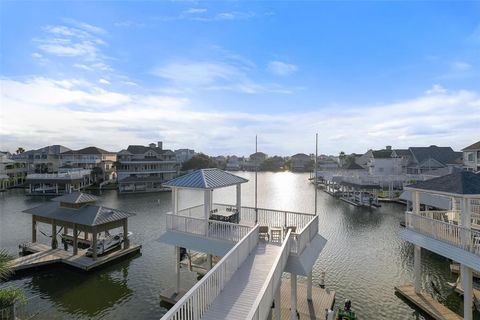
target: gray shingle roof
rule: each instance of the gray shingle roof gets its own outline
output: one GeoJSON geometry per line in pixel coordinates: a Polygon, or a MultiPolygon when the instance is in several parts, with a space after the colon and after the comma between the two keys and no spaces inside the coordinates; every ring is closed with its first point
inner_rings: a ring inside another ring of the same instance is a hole
{"type": "Polygon", "coordinates": [[[396,149],[394,150],[398,157],[399,156],[411,156],[410,150],[406,149],[396,149]]]}
{"type": "Polygon", "coordinates": [[[373,157],[377,159],[384,158],[391,158],[392,152],[392,150],[375,150],[377,151],[372,151],[372,153],[373,157]]]}
{"type": "Polygon", "coordinates": [[[71,208],[61,207],[59,202],[50,202],[40,206],[25,210],[23,212],[38,216],[82,225],[92,226],[101,225],[110,222],[121,220],[134,215],[134,214],[119,210],[100,206],[90,205],[85,205],[77,209],[71,208]]]}
{"type": "Polygon", "coordinates": [[[407,186],[407,188],[424,190],[429,191],[435,191],[444,193],[466,195],[480,195],[480,175],[469,171],[464,171],[460,172],[454,173],[440,177],[420,182],[407,186]]]}
{"type": "Polygon", "coordinates": [[[480,141],[477,142],[469,146],[462,149],[462,151],[477,150],[479,150],[480,148],[480,141]]]}
{"type": "Polygon", "coordinates": [[[66,155],[71,154],[114,154],[115,152],[106,151],[106,150],[96,147],[92,146],[77,150],[71,150],[61,153],[66,155]]]}
{"type": "Polygon", "coordinates": [[[95,202],[99,199],[97,197],[93,195],[80,192],[76,191],[78,192],[72,192],[72,193],[53,198],[52,201],[59,202],[75,204],[84,203],[95,202]]]}
{"type": "Polygon", "coordinates": [[[358,164],[354,162],[352,162],[347,165],[348,166],[343,167],[343,169],[352,170],[357,170],[364,169],[363,167],[358,164]]]}
{"type": "Polygon", "coordinates": [[[410,147],[409,149],[419,164],[429,159],[433,159],[443,164],[445,164],[452,160],[457,158],[461,155],[453,151],[452,147],[446,147],[431,146],[427,147],[410,147]]]}
{"type": "Polygon", "coordinates": [[[212,168],[210,169],[201,169],[180,177],[176,178],[165,183],[162,185],[169,187],[189,188],[202,189],[213,189],[225,187],[243,183],[247,182],[248,180],[244,178],[240,177],[219,169],[212,168]]]}

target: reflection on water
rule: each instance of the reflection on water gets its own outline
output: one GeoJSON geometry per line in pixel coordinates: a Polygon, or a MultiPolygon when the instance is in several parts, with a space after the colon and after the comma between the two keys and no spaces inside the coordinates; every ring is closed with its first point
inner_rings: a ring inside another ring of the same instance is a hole
{"type": "MultiPolygon", "coordinates": [[[[174,285],[173,268],[173,248],[157,241],[165,226],[164,214],[170,210],[171,195],[167,193],[118,195],[114,190],[100,193],[100,204],[133,212],[138,214],[129,221],[129,227],[134,233],[132,241],[142,245],[142,255],[134,259],[128,259],[91,273],[84,273],[62,267],[48,268],[22,274],[6,283],[0,283],[2,287],[11,285],[23,288],[29,296],[35,297],[35,307],[38,311],[38,319],[153,319],[158,319],[167,310],[159,304],[159,292],[174,285]]],[[[395,204],[385,204],[379,209],[356,208],[319,191],[318,196],[319,231],[328,241],[313,270],[314,283],[319,283],[321,271],[326,273],[325,280],[327,287],[337,292],[337,302],[341,303],[346,298],[350,298],[361,319],[422,319],[415,311],[395,295],[393,287],[413,280],[413,247],[400,239],[400,221],[404,219],[403,206],[395,204]]],[[[258,206],[295,211],[314,212],[314,188],[308,181],[308,174],[286,173],[258,173],[258,206]]],[[[21,190],[11,190],[0,195],[0,246],[16,254],[18,243],[30,240],[30,216],[20,211],[40,204],[45,200],[41,198],[26,198],[21,190]]],[[[445,297],[448,290],[445,283],[456,279],[449,274],[449,261],[425,250],[422,255],[422,274],[424,287],[431,292],[431,281],[445,297]]],[[[254,173],[239,172],[251,182],[242,185],[242,199],[245,206],[254,206],[254,173]]],[[[214,202],[235,203],[235,188],[227,188],[214,191],[214,202]]],[[[196,283],[195,275],[182,270],[182,286],[189,287],[196,283]]],[[[462,308],[458,296],[450,295],[445,303],[458,311],[462,308]]],[[[185,193],[181,202],[193,204],[203,199],[192,193],[185,193]]],[[[40,235],[40,241],[49,241],[40,235]]]]}

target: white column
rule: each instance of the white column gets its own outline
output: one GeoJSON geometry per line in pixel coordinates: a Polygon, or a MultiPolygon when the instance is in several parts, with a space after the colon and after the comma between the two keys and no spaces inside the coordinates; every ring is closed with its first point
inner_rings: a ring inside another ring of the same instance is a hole
{"type": "Polygon", "coordinates": [[[312,271],[309,272],[307,279],[307,298],[308,300],[312,300],[312,287],[313,283],[312,276],[312,271]]]}
{"type": "Polygon", "coordinates": [[[275,311],[275,319],[277,320],[281,319],[281,282],[280,282],[277,289],[275,293],[274,299],[275,303],[275,308],[274,313],[275,311]]]}
{"type": "Polygon", "coordinates": [[[473,320],[473,307],[472,303],[473,299],[473,274],[472,269],[464,265],[460,265],[460,269],[462,285],[464,290],[464,320],[473,320]]]}
{"type": "Polygon", "coordinates": [[[204,217],[205,229],[204,233],[207,237],[208,233],[208,220],[210,215],[211,207],[211,191],[212,190],[208,189],[204,191],[204,217]]]}
{"type": "Polygon", "coordinates": [[[291,273],[291,319],[293,320],[297,320],[297,276],[295,273],[291,273]]]}
{"type": "Polygon", "coordinates": [[[176,215],[178,211],[177,202],[178,195],[177,192],[177,188],[172,188],[172,214],[176,215]]]}
{"type": "Polygon", "coordinates": [[[414,249],[414,283],[415,291],[416,293],[420,293],[421,289],[421,247],[415,244],[414,249]]]}
{"type": "Polygon", "coordinates": [[[415,214],[419,214],[420,210],[420,193],[417,191],[412,191],[412,200],[413,204],[412,205],[413,213],[415,214]]]}
{"type": "Polygon", "coordinates": [[[207,254],[207,264],[208,270],[211,270],[212,268],[212,256],[211,254],[207,254]]]}
{"type": "Polygon", "coordinates": [[[176,246],[175,245],[174,251],[175,249],[175,260],[174,258],[175,264],[175,270],[176,278],[175,289],[175,293],[179,293],[180,289],[180,248],[176,246]]]}
{"type": "Polygon", "coordinates": [[[236,208],[239,213],[241,212],[241,184],[237,184],[236,187],[236,208]]]}

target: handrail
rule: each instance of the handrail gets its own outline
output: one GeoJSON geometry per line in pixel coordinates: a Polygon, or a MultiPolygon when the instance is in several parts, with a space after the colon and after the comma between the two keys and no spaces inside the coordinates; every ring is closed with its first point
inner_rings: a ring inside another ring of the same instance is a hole
{"type": "Polygon", "coordinates": [[[199,218],[177,215],[166,213],[166,220],[167,230],[172,230],[187,233],[205,236],[212,238],[218,238],[224,240],[232,241],[236,242],[239,241],[251,230],[252,226],[211,220],[206,220],[203,218],[199,218]]]}
{"type": "MultiPolygon", "coordinates": [[[[286,212],[294,214],[304,215],[311,216],[315,216],[315,214],[313,213],[306,213],[294,211],[284,210],[273,209],[265,208],[261,208],[259,207],[256,209],[261,210],[267,210],[269,211],[282,213],[286,212]]],[[[224,206],[235,207],[235,205],[228,204],[222,203],[214,203],[214,205],[224,206]]],[[[255,207],[245,206],[241,206],[241,208],[251,209],[255,209],[255,207]]]]}
{"type": "Polygon", "coordinates": [[[277,289],[281,282],[281,278],[290,253],[291,239],[291,230],[289,230],[281,247],[280,252],[271,268],[271,269],[266,278],[266,281],[260,290],[261,294],[257,298],[253,304],[253,306],[246,319],[266,319],[271,309],[271,305],[277,289]]]}
{"type": "Polygon", "coordinates": [[[296,234],[296,241],[292,243],[291,248],[291,253],[297,254],[297,255],[301,254],[307,245],[314,238],[318,232],[318,216],[316,216],[299,232],[301,233],[296,234]]]}
{"type": "Polygon", "coordinates": [[[455,224],[446,222],[439,220],[426,217],[408,212],[406,212],[406,227],[441,241],[471,252],[477,255],[480,255],[480,231],[463,227],[455,224]]]}
{"type": "Polygon", "coordinates": [[[210,306],[224,288],[233,275],[256,246],[258,242],[258,234],[259,226],[258,224],[244,237],[197,283],[160,319],[165,320],[195,320],[200,319],[205,312],[210,306]]]}

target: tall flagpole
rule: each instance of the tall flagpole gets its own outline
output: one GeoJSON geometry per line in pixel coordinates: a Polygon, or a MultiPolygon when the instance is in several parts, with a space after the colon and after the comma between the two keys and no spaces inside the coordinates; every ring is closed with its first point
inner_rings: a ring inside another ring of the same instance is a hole
{"type": "Polygon", "coordinates": [[[257,184],[258,162],[257,160],[258,156],[258,141],[257,136],[256,134],[255,141],[255,223],[259,222],[258,221],[258,216],[257,199],[257,184]]]}
{"type": "Polygon", "coordinates": [[[314,170],[315,178],[314,182],[315,198],[315,215],[317,215],[317,203],[318,199],[317,190],[317,168],[318,150],[318,133],[316,133],[316,149],[314,165],[314,170]]]}

